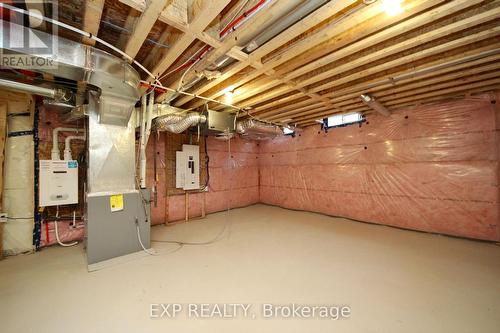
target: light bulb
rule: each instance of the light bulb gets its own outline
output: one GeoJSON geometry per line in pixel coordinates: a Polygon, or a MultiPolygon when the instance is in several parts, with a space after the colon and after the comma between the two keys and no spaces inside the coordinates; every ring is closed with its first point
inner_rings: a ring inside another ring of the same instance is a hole
{"type": "Polygon", "coordinates": [[[394,16],[403,12],[403,9],[401,5],[401,0],[383,0],[383,7],[386,12],[389,16],[394,16]]]}
{"type": "Polygon", "coordinates": [[[233,99],[233,93],[234,95],[233,91],[229,90],[230,91],[226,91],[225,94],[226,103],[232,103],[233,99]]]}

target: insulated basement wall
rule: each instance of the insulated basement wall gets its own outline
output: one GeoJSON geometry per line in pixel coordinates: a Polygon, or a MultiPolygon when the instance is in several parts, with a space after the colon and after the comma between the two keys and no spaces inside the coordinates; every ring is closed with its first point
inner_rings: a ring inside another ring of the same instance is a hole
{"type": "Polygon", "coordinates": [[[500,241],[499,216],[499,165],[498,112],[490,101],[492,96],[480,96],[457,101],[396,111],[389,117],[371,114],[362,126],[355,125],[330,129],[328,133],[320,132],[318,126],[307,127],[298,137],[284,137],[260,145],[260,200],[265,203],[293,209],[304,210],[411,229],[488,240],[500,241]]]}
{"type": "MultiPolygon", "coordinates": [[[[225,210],[231,208],[247,206],[259,202],[258,147],[256,142],[242,140],[238,138],[232,139],[230,143],[226,141],[219,141],[211,137],[207,141],[207,149],[210,160],[209,166],[210,174],[209,191],[202,193],[188,191],[188,205],[189,219],[202,216],[203,202],[206,214],[225,210]]],[[[178,134],[162,133],[156,145],[158,182],[158,188],[157,205],[151,204],[152,214],[152,224],[161,224],[185,219],[186,213],[185,196],[184,191],[175,188],[175,150],[181,150],[178,134]],[[172,151],[166,150],[164,143],[166,135],[167,145],[172,151]],[[172,143],[168,144],[169,139],[172,143]]],[[[152,134],[147,149],[147,186],[151,189],[154,179],[153,163],[154,147],[154,138],[152,134]]],[[[203,140],[200,144],[200,160],[201,168],[204,169],[204,153],[203,140]]],[[[200,184],[205,184],[205,173],[202,169],[200,184]]]]}
{"type": "Polygon", "coordinates": [[[10,133],[5,142],[5,154],[3,188],[3,200],[2,211],[8,214],[8,221],[4,224],[3,237],[3,250],[5,254],[13,255],[33,250],[32,242],[34,206],[33,196],[34,188],[33,184],[34,166],[34,151],[33,136],[31,132],[33,125],[34,100],[30,95],[1,90],[0,95],[0,104],[7,105],[7,132],[10,133]]]}

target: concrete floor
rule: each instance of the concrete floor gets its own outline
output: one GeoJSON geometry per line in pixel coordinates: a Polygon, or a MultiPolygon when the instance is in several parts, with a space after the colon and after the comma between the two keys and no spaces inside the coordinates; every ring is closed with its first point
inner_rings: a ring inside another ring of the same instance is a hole
{"type": "Polygon", "coordinates": [[[0,263],[0,326],[3,332],[279,332],[498,332],[500,325],[500,247],[490,244],[365,224],[304,212],[296,212],[263,205],[256,206],[210,215],[204,220],[167,227],[159,226],[153,228],[152,237],[198,241],[207,240],[217,233],[228,221],[232,221],[225,238],[214,244],[203,246],[186,246],[176,251],[177,245],[159,244],[153,245],[162,255],[138,259],[88,274],[82,246],[70,248],[52,247],[35,254],[8,258],[0,263]],[[231,319],[188,319],[185,310],[175,318],[150,319],[151,303],[235,303],[250,303],[255,317],[231,319]],[[261,308],[262,303],[310,305],[347,305],[351,307],[351,318],[336,321],[327,319],[262,319],[261,308]]]}

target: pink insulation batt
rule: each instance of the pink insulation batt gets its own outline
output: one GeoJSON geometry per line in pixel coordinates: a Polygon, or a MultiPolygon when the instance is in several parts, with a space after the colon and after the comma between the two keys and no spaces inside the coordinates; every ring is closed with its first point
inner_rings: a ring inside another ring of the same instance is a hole
{"type": "Polygon", "coordinates": [[[260,201],[268,204],[350,218],[363,221],[431,232],[488,240],[500,240],[499,223],[499,111],[487,96],[397,111],[389,117],[373,114],[369,115],[365,124],[330,129],[328,133],[320,132],[319,126],[310,126],[294,138],[288,136],[260,144],[260,201]]]}
{"type": "MultiPolygon", "coordinates": [[[[259,202],[259,178],[258,155],[258,146],[256,142],[234,139],[230,143],[226,141],[220,141],[210,137],[207,143],[209,158],[210,181],[208,193],[189,193],[189,217],[194,218],[202,215],[202,200],[205,199],[205,213],[211,213],[233,208],[251,205],[259,202]]],[[[176,195],[165,197],[163,192],[158,194],[158,204],[156,208],[152,205],[152,224],[158,224],[165,223],[165,200],[169,200],[168,205],[168,221],[176,221],[185,219],[185,195],[176,195]]],[[[152,160],[153,148],[151,142],[148,146],[148,168],[147,173],[149,187],[153,184],[153,169],[152,160]]],[[[161,190],[165,188],[164,172],[160,172],[159,189],[161,190]]],[[[164,153],[160,148],[160,154],[164,153]]]]}

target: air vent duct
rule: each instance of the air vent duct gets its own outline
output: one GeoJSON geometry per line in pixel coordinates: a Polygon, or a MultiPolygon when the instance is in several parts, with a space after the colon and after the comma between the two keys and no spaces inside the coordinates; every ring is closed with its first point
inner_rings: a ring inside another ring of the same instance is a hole
{"type": "Polygon", "coordinates": [[[273,139],[284,134],[279,126],[252,119],[245,119],[247,120],[237,121],[236,132],[244,138],[256,140],[262,140],[273,139]]]}
{"type": "Polygon", "coordinates": [[[195,112],[184,114],[169,114],[155,118],[154,123],[155,129],[162,131],[166,131],[174,133],[182,133],[190,127],[200,124],[206,123],[206,116],[195,112]]]}

